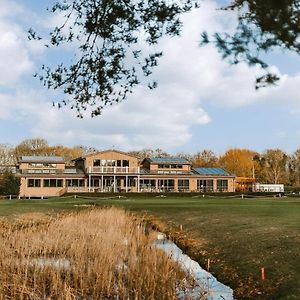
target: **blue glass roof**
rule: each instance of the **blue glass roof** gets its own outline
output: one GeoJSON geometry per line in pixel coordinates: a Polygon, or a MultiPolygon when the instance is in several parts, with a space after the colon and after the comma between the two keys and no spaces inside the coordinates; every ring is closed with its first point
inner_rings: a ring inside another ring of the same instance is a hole
{"type": "Polygon", "coordinates": [[[173,164],[171,163],[178,164],[189,164],[189,161],[183,158],[179,157],[150,157],[149,160],[154,163],[163,164],[173,164]]]}
{"type": "Polygon", "coordinates": [[[230,176],[230,174],[228,172],[221,168],[195,168],[193,169],[197,174],[204,175],[215,175],[226,176],[230,176]]]}

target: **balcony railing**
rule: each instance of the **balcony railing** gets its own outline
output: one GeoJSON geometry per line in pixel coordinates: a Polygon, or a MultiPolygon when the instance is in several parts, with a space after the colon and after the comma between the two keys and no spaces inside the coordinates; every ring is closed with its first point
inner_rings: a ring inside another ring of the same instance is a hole
{"type": "Polygon", "coordinates": [[[29,169],[21,169],[21,173],[24,174],[60,174],[64,173],[64,170],[62,169],[40,169],[36,168],[32,169],[31,168],[29,169]]]}
{"type": "Polygon", "coordinates": [[[109,174],[107,173],[114,174],[125,174],[130,173],[139,174],[140,172],[140,167],[125,167],[107,166],[101,166],[99,167],[91,167],[87,168],[87,173],[92,173],[109,174]]]}

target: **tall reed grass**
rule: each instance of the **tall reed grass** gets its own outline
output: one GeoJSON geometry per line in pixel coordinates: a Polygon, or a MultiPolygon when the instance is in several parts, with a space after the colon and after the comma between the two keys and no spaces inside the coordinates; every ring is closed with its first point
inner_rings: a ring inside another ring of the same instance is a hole
{"type": "Polygon", "coordinates": [[[155,248],[151,236],[144,234],[143,224],[121,209],[111,208],[99,210],[92,210],[63,216],[40,222],[1,223],[0,228],[0,299],[176,299],[176,292],[189,284],[189,279],[179,266],[163,253],[155,248]]]}

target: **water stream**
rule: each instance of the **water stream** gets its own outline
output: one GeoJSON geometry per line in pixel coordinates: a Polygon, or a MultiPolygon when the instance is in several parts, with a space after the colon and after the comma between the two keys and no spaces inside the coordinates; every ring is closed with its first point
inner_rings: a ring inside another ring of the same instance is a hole
{"type": "Polygon", "coordinates": [[[181,265],[185,271],[189,273],[195,280],[197,284],[196,286],[188,290],[178,292],[178,299],[183,300],[187,298],[192,299],[221,300],[233,300],[233,290],[229,287],[225,285],[220,282],[211,274],[205,270],[195,261],[191,259],[188,255],[184,254],[180,248],[176,244],[169,240],[164,238],[163,234],[158,233],[158,238],[155,243],[156,247],[162,250],[170,257],[181,265]]]}

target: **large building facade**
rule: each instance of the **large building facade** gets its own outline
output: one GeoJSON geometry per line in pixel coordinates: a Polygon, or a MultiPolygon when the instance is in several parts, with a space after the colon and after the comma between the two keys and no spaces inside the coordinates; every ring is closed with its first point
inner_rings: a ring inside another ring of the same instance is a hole
{"type": "Polygon", "coordinates": [[[235,188],[235,176],[228,174],[225,170],[218,168],[193,168],[190,162],[185,159],[177,157],[169,157],[163,158],[159,157],[145,158],[140,162],[138,158],[122,151],[112,150],[107,150],[89,154],[78,158],[74,160],[75,166],[71,168],[65,166],[64,160],[60,157],[23,156],[19,159],[18,168],[18,173],[21,179],[20,197],[39,197],[60,196],[68,192],[76,193],[87,192],[226,192],[233,192],[235,188]]]}

